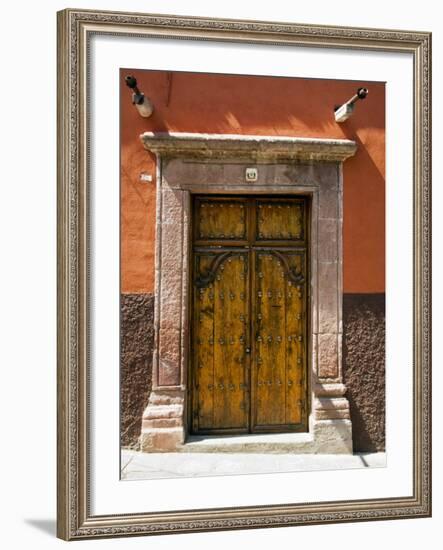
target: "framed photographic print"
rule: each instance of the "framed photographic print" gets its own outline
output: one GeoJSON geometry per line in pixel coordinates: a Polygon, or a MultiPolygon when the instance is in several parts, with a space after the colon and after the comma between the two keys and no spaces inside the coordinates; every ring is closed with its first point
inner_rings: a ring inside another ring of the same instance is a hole
{"type": "Polygon", "coordinates": [[[431,515],[430,466],[430,33],[93,11],[70,9],[58,13],[58,536],[73,539],[420,517],[431,515]]]}

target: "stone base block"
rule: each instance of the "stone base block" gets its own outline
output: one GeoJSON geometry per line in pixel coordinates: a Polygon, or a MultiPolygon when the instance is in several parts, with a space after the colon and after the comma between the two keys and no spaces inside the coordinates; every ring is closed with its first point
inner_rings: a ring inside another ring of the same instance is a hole
{"type": "Polygon", "coordinates": [[[184,432],[183,428],[157,428],[147,431],[142,431],[140,438],[140,448],[142,452],[176,452],[180,450],[184,442],[184,432]]]}
{"type": "Polygon", "coordinates": [[[335,454],[353,454],[352,429],[352,422],[348,419],[338,419],[318,420],[316,419],[312,421],[311,429],[314,439],[314,453],[335,454]]]}
{"type": "Polygon", "coordinates": [[[147,406],[144,412],[142,422],[142,429],[140,437],[140,449],[144,452],[171,452],[178,451],[185,441],[184,415],[184,399],[182,390],[171,390],[157,389],[152,392],[147,406]]]}

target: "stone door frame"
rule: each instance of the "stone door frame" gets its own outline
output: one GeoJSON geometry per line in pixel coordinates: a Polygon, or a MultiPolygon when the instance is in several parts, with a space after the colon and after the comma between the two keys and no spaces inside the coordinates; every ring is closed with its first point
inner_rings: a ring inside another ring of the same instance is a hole
{"type": "MultiPolygon", "coordinates": [[[[143,416],[140,444],[144,452],[217,450],[217,445],[199,449],[188,436],[188,388],[190,332],[190,271],[192,194],[304,195],[309,197],[311,205],[309,250],[310,266],[310,321],[308,374],[310,393],[309,435],[295,433],[285,440],[284,450],[295,452],[316,452],[335,453],[352,452],[352,425],[342,377],[341,356],[342,330],[342,239],[343,203],[342,163],[356,152],[356,143],[348,140],[297,138],[291,137],[193,134],[178,133],[160,134],[148,132],[141,135],[143,146],[157,156],[156,256],[155,261],[154,349],[151,395],[143,416]],[[257,169],[256,181],[245,180],[248,167],[257,169]]],[[[261,438],[262,451],[266,450],[266,439],[261,438]]]]}

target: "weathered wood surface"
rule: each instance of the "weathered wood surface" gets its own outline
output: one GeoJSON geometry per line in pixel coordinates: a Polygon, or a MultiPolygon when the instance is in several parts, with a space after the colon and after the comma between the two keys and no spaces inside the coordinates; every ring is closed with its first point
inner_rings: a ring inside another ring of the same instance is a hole
{"type": "Polygon", "coordinates": [[[194,433],[281,431],[307,429],[306,345],[307,301],[306,291],[307,271],[307,253],[306,230],[307,204],[304,198],[285,199],[230,197],[197,197],[194,204],[192,322],[192,428],[194,433]]]}

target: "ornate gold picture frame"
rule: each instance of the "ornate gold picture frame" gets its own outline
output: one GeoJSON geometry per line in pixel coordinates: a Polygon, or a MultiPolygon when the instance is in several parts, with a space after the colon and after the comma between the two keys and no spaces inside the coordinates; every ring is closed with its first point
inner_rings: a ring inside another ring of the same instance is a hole
{"type": "Polygon", "coordinates": [[[228,20],[173,16],[68,9],[58,13],[58,474],[58,536],[64,540],[253,528],[423,517],[431,516],[431,271],[431,122],[431,33],[424,32],[319,26],[270,22],[228,20]],[[89,271],[92,251],[90,241],[92,209],[90,195],[91,170],[89,160],[91,144],[90,135],[89,71],[91,39],[97,35],[113,37],[172,39],[274,46],[301,46],[328,49],[406,53],[413,57],[413,232],[410,238],[413,260],[413,293],[407,299],[412,302],[413,333],[409,335],[412,350],[413,442],[411,477],[412,494],[402,497],[307,502],[247,506],[149,511],[96,515],[91,512],[91,463],[89,452],[91,434],[90,399],[92,324],[89,271]]]}

